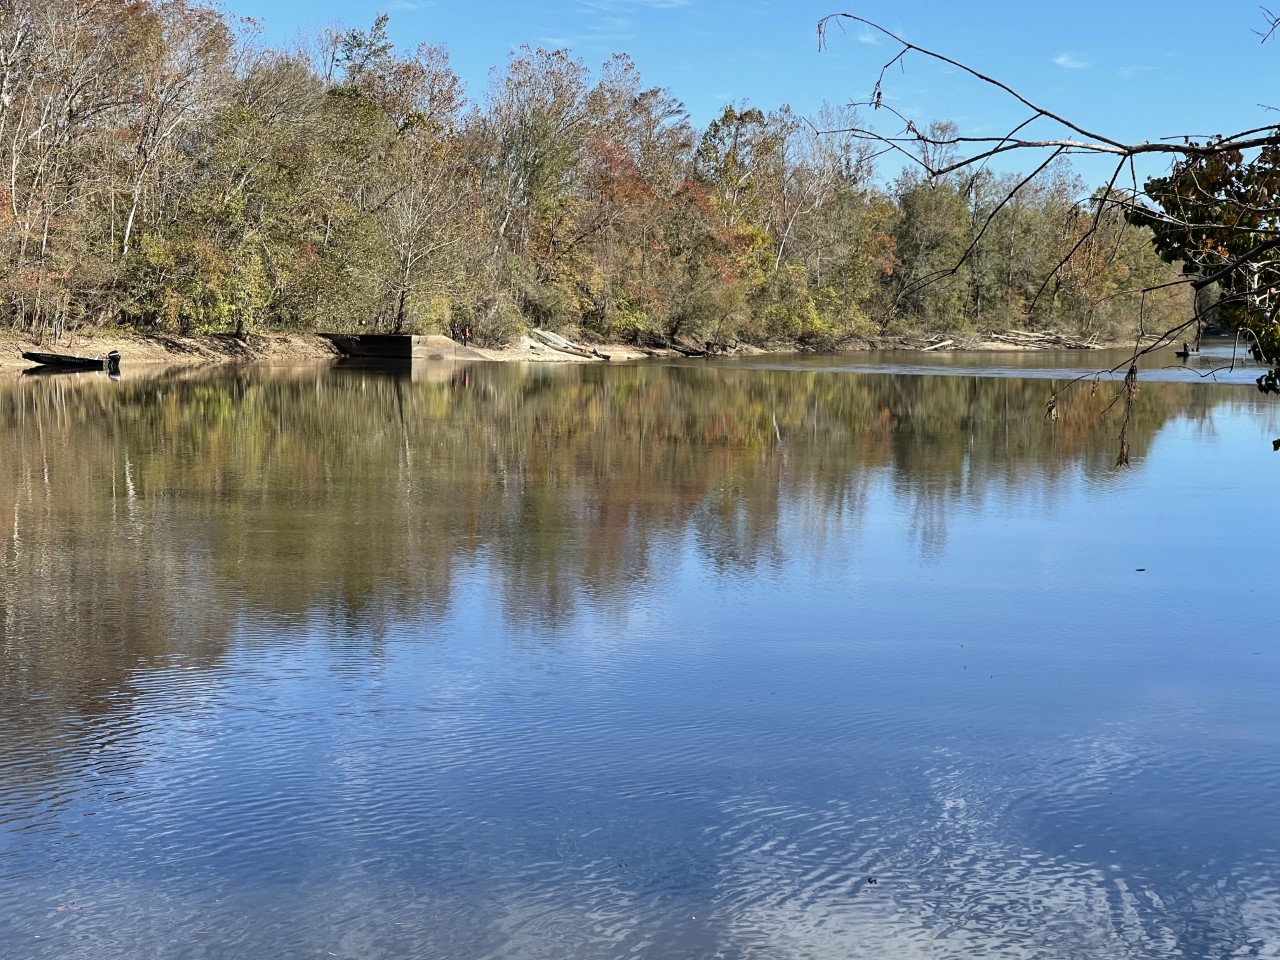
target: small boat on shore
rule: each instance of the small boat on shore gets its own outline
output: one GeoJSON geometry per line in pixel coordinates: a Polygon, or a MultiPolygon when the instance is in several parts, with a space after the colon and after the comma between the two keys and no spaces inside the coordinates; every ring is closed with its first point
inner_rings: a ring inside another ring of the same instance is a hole
{"type": "Polygon", "coordinates": [[[111,350],[106,357],[87,357],[31,351],[21,351],[21,357],[42,366],[67,370],[82,370],[86,371],[101,370],[118,373],[121,357],[119,351],[111,350]]]}
{"type": "Polygon", "coordinates": [[[551,348],[567,353],[588,359],[611,360],[609,355],[599,353],[595,348],[587,348],[577,344],[557,334],[547,331],[533,329],[531,332],[534,337],[551,348]]]}

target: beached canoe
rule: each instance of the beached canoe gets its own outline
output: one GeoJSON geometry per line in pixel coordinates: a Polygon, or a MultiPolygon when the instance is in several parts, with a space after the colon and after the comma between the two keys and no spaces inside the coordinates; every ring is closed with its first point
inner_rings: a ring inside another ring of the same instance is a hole
{"type": "Polygon", "coordinates": [[[87,357],[30,351],[20,351],[23,358],[40,365],[70,370],[106,370],[118,372],[121,358],[118,351],[113,350],[105,357],[87,357]]]}

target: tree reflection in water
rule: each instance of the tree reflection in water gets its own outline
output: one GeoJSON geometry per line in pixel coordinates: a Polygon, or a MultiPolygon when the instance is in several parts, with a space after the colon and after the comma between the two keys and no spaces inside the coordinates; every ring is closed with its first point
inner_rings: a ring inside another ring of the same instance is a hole
{"type": "MultiPolygon", "coordinates": [[[[969,377],[909,377],[705,368],[480,365],[432,383],[372,370],[182,372],[115,383],[99,378],[0,381],[0,514],[5,518],[3,598],[7,640],[6,682],[37,681],[50,662],[87,658],[76,674],[107,676],[108,665],[166,655],[215,656],[229,622],[245,610],[298,617],[314,611],[377,625],[423,603],[444,614],[460,567],[483,562],[509,611],[554,621],[571,615],[579,597],[622,604],[636,582],[661,577],[675,544],[689,534],[712,567],[731,576],[774,562],[787,550],[778,535],[784,503],[801,503],[809,542],[819,542],[833,519],[859,516],[872,483],[887,482],[908,511],[921,552],[938,556],[946,550],[948,512],[964,498],[980,502],[992,488],[1016,488],[1051,500],[1061,479],[1082,472],[1102,484],[1115,477],[1109,390],[1074,393],[1054,424],[1043,417],[1051,381],[969,377]],[[16,642],[38,627],[51,641],[34,650],[16,642]]],[[[1130,427],[1134,463],[1139,464],[1152,436],[1172,415],[1199,419],[1240,389],[1161,384],[1147,388],[1130,427]]]]}

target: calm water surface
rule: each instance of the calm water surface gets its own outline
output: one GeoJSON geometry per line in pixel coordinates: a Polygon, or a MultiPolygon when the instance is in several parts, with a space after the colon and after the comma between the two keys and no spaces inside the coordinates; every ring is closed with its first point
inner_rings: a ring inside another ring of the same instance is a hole
{"type": "Polygon", "coordinates": [[[1280,651],[1275,640],[1277,409],[1251,386],[1152,373],[1126,419],[1114,379],[1072,388],[1046,419],[1046,398],[1099,358],[1046,355],[1039,370],[1007,358],[757,360],[716,365],[421,368],[404,377],[364,369],[53,377],[0,377],[0,958],[514,958],[1127,958],[1280,957],[1280,651]],[[1131,467],[1115,467],[1123,429],[1131,467]]]}

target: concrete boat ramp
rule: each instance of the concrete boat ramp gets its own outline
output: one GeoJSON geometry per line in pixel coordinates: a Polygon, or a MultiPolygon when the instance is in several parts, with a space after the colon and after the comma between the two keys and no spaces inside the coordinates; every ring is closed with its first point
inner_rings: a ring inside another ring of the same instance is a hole
{"type": "Polygon", "coordinates": [[[357,335],[325,334],[338,350],[346,356],[363,358],[401,361],[422,360],[482,360],[487,359],[478,352],[441,335],[408,335],[380,334],[357,335]]]}

